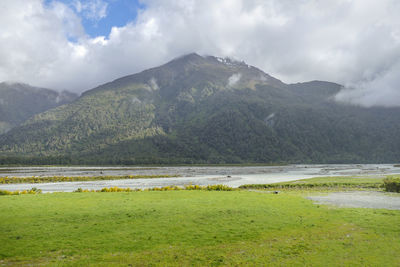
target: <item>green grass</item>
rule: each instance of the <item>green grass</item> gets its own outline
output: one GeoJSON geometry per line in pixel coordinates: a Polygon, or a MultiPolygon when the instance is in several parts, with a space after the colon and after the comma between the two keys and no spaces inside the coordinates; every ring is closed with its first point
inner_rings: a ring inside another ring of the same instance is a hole
{"type": "Polygon", "coordinates": [[[64,265],[105,266],[116,265],[151,266],[259,265],[283,266],[400,266],[400,211],[348,208],[344,209],[314,204],[297,193],[268,194],[244,191],[167,191],[162,192],[102,193],[60,193],[32,195],[4,196],[0,198],[0,265],[64,265]]]}
{"type": "Polygon", "coordinates": [[[142,179],[163,178],[180,177],[180,175],[170,175],[164,174],[162,175],[135,175],[113,176],[61,176],[39,177],[34,176],[24,177],[0,177],[0,184],[10,184],[31,183],[38,183],[61,182],[87,181],[109,180],[130,179],[142,179]]]}
{"type": "Polygon", "coordinates": [[[349,190],[358,189],[374,189],[374,190],[383,188],[383,182],[384,178],[357,177],[356,177],[342,176],[344,177],[319,177],[286,182],[267,184],[253,184],[243,185],[239,188],[246,189],[311,189],[313,188],[318,190],[323,189],[351,189],[349,190]]]}

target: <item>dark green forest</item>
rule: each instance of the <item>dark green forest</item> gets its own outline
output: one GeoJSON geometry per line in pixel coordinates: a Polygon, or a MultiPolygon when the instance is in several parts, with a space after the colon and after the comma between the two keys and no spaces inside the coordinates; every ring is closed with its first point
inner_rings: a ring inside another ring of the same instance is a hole
{"type": "Polygon", "coordinates": [[[38,114],[21,125],[0,136],[0,164],[113,164],[124,165],[147,164],[180,164],[275,163],[391,163],[400,161],[400,108],[364,108],[336,102],[333,97],[342,89],[338,84],[318,81],[294,84],[286,84],[243,62],[227,61],[223,63],[212,57],[202,57],[195,54],[190,54],[159,67],[119,79],[88,91],[75,101],[38,114]],[[234,75],[241,78],[234,83],[229,82],[234,75]]]}

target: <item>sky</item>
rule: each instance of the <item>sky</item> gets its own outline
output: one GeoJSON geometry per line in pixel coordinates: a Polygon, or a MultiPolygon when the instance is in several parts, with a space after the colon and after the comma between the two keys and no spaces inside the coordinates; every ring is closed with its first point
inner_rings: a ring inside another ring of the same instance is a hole
{"type": "Polygon", "coordinates": [[[0,0],[0,81],[24,82],[36,86],[81,92],[123,76],[135,73],[164,63],[176,57],[193,52],[203,55],[211,55],[242,60],[287,83],[320,80],[335,82],[344,85],[343,90],[336,96],[336,100],[367,107],[376,106],[391,107],[400,105],[400,15],[400,1],[395,0],[198,0],[10,0],[0,0]]]}

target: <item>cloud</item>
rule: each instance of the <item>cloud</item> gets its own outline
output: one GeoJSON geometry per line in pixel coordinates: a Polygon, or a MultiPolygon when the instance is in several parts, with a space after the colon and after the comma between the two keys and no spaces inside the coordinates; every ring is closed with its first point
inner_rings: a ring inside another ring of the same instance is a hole
{"type": "Polygon", "coordinates": [[[400,101],[400,63],[399,63],[392,66],[387,70],[375,75],[372,79],[358,82],[353,84],[349,84],[335,96],[337,101],[368,107],[376,106],[387,107],[391,107],[400,106],[399,99],[400,101]]]}
{"type": "Polygon", "coordinates": [[[106,17],[107,13],[107,11],[108,3],[102,0],[84,0],[86,1],[74,0],[73,5],[78,13],[82,13],[85,18],[90,20],[97,21],[101,20],[101,19],[106,17]]]}
{"type": "Polygon", "coordinates": [[[212,0],[142,0],[145,9],[140,10],[135,20],[122,27],[114,27],[108,36],[87,37],[80,22],[85,10],[95,10],[93,18],[101,18],[105,13],[100,12],[103,1],[80,1],[80,6],[70,7],[55,1],[48,7],[39,0],[2,0],[0,4],[0,23],[5,26],[0,34],[0,80],[16,80],[42,86],[77,91],[83,91],[110,80],[161,64],[180,55],[192,52],[241,59],[286,82],[294,82],[318,79],[341,83],[347,88],[337,96],[337,100],[367,106],[397,106],[395,99],[399,99],[400,81],[397,77],[400,70],[400,4],[397,0],[328,0],[324,1],[312,0],[222,0],[218,1],[212,0]],[[83,3],[97,3],[96,8],[84,7],[83,3]],[[70,42],[72,36],[77,42],[70,42]]]}
{"type": "Polygon", "coordinates": [[[155,78],[154,77],[150,79],[149,83],[151,90],[159,90],[159,87],[155,78]]]}
{"type": "Polygon", "coordinates": [[[239,82],[241,78],[241,74],[239,73],[238,73],[231,75],[228,79],[228,86],[231,87],[235,85],[239,82]]]}

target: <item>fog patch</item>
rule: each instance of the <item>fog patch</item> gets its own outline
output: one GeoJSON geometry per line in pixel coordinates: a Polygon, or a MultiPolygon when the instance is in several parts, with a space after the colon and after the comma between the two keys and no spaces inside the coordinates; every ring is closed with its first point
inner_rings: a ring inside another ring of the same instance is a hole
{"type": "Polygon", "coordinates": [[[10,129],[11,131],[12,125],[9,123],[4,121],[0,121],[0,134],[2,134],[7,133],[10,129]]]}
{"type": "Polygon", "coordinates": [[[136,105],[134,104],[141,104],[142,103],[135,95],[134,98],[133,96],[131,100],[132,104],[136,105]]]}
{"type": "Polygon", "coordinates": [[[231,75],[228,79],[228,86],[231,87],[235,86],[240,80],[241,78],[241,74],[239,73],[238,73],[231,75]]]}
{"type": "Polygon", "coordinates": [[[153,90],[159,90],[159,87],[157,83],[157,81],[154,77],[150,79],[149,84],[150,88],[153,90]]]}
{"type": "Polygon", "coordinates": [[[400,65],[399,68],[395,68],[387,71],[382,75],[377,76],[370,80],[349,84],[342,89],[335,97],[335,101],[366,107],[378,106],[383,107],[400,107],[400,77],[398,74],[400,70],[400,65]]]}
{"type": "Polygon", "coordinates": [[[271,114],[267,116],[264,120],[264,121],[268,127],[273,127],[275,123],[275,113],[271,113],[271,114]]]}
{"type": "Polygon", "coordinates": [[[260,74],[259,80],[263,82],[267,82],[268,80],[268,78],[264,75],[260,74]]]}

